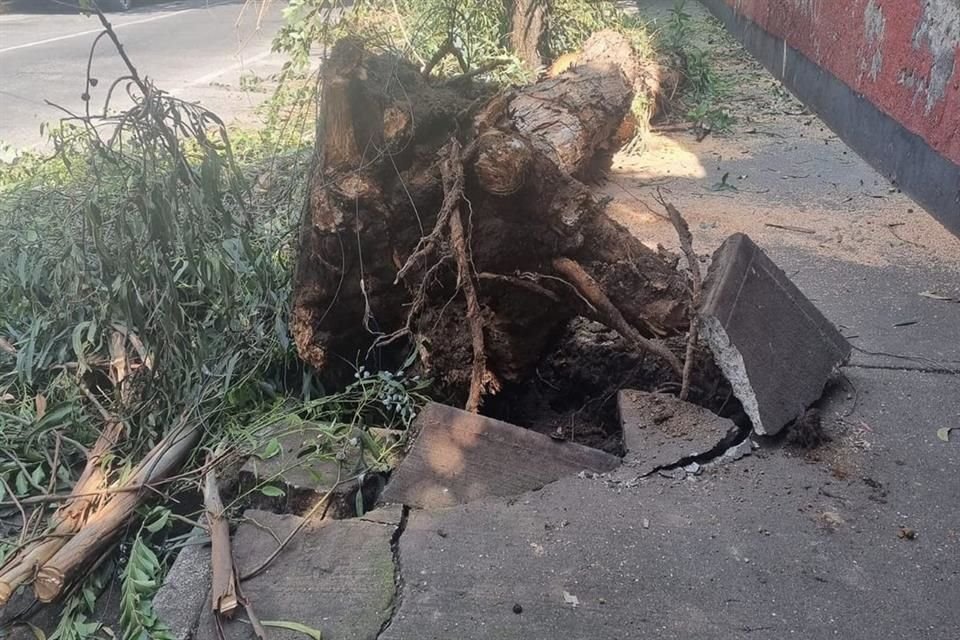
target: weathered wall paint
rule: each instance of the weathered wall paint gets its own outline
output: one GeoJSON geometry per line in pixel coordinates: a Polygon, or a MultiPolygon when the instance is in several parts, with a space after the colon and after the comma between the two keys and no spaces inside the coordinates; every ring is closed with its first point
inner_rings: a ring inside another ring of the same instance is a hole
{"type": "Polygon", "coordinates": [[[879,109],[899,122],[908,130],[924,139],[930,147],[954,163],[960,164],[960,0],[723,0],[738,14],[749,19],[771,34],[779,38],[862,95],[879,109]]]}

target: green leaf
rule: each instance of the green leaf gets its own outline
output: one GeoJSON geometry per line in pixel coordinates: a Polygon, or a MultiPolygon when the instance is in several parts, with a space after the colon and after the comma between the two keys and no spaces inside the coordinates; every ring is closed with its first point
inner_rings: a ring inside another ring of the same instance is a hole
{"type": "Polygon", "coordinates": [[[264,620],[260,622],[263,627],[284,629],[301,633],[307,636],[313,640],[322,640],[322,632],[316,629],[300,623],[285,621],[278,621],[264,620]]]}
{"type": "Polygon", "coordinates": [[[281,446],[277,438],[272,438],[267,444],[262,452],[258,456],[260,459],[265,460],[270,459],[278,455],[281,450],[281,446]]]}
{"type": "Polygon", "coordinates": [[[16,477],[15,484],[15,489],[18,496],[24,496],[28,494],[29,488],[29,484],[27,475],[23,471],[19,471],[16,477]]]}
{"type": "Polygon", "coordinates": [[[43,468],[38,465],[31,474],[32,483],[36,486],[42,485],[46,478],[46,475],[43,468]]]}
{"type": "Polygon", "coordinates": [[[170,516],[170,509],[162,508],[157,511],[157,517],[144,526],[151,533],[156,533],[163,529],[168,523],[170,516]]]}
{"type": "Polygon", "coordinates": [[[87,330],[90,323],[86,321],[79,323],[74,327],[71,338],[71,344],[79,366],[78,370],[78,374],[84,373],[87,369],[85,357],[84,338],[84,331],[87,330]]]}
{"type": "Polygon", "coordinates": [[[259,487],[259,491],[265,496],[270,497],[281,497],[285,495],[284,491],[278,487],[271,485],[264,485],[259,487]]]}
{"type": "Polygon", "coordinates": [[[40,433],[50,429],[61,425],[66,419],[72,415],[74,406],[68,403],[66,404],[61,404],[51,410],[48,410],[40,420],[36,423],[35,432],[40,433]]]}

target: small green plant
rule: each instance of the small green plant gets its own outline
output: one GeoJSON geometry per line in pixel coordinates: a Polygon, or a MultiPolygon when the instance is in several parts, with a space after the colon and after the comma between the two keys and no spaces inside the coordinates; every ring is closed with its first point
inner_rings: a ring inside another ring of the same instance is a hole
{"type": "Polygon", "coordinates": [[[120,624],[123,640],[174,640],[172,633],[158,618],[153,610],[152,601],[153,596],[159,588],[162,578],[162,567],[156,555],[139,534],[133,541],[126,564],[122,573],[120,612],[120,624]]]}
{"type": "Polygon", "coordinates": [[[692,31],[691,22],[693,16],[686,11],[686,0],[675,0],[674,4],[670,11],[666,31],[666,44],[671,48],[677,50],[682,50],[688,43],[692,31]]]}
{"type": "Polygon", "coordinates": [[[249,71],[242,74],[239,79],[240,90],[246,92],[257,92],[264,91],[266,82],[265,79],[254,72],[249,71]]]}
{"type": "Polygon", "coordinates": [[[692,41],[694,34],[693,16],[686,11],[686,0],[676,0],[670,12],[666,27],[661,35],[662,41],[681,64],[683,77],[681,101],[684,108],[685,117],[703,131],[723,132],[729,130],[734,119],[723,105],[729,90],[726,84],[716,73],[707,52],[695,46],[692,41]]]}

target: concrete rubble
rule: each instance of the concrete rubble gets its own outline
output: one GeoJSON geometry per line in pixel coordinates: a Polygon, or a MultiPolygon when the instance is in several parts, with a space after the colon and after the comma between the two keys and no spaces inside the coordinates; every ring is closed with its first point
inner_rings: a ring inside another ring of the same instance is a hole
{"type": "MultiPolygon", "coordinates": [[[[243,582],[243,594],[251,603],[260,620],[289,621],[320,632],[323,638],[339,640],[373,640],[389,619],[394,605],[396,579],[392,543],[402,520],[402,509],[395,507],[370,512],[364,517],[347,520],[326,520],[309,523],[260,575],[243,582]]],[[[234,537],[234,546],[239,575],[243,575],[262,563],[300,522],[299,517],[248,510],[234,537]]],[[[219,635],[209,607],[204,607],[194,638],[202,640],[255,640],[253,629],[242,614],[237,620],[221,622],[223,635],[219,635]]],[[[269,640],[302,640],[302,633],[285,628],[268,628],[269,640]]]]}
{"type": "MultiPolygon", "coordinates": [[[[250,491],[255,506],[269,510],[298,514],[306,511],[332,489],[327,516],[334,518],[344,518],[352,516],[355,511],[356,495],[361,483],[354,479],[337,485],[338,478],[348,478],[354,475],[358,467],[362,465],[360,447],[348,445],[342,456],[325,458],[311,454],[317,445],[317,431],[307,426],[293,430],[278,439],[279,449],[275,454],[265,458],[254,456],[248,459],[242,468],[239,477],[241,491],[250,491]],[[283,491],[283,496],[269,497],[259,492],[257,488],[265,485],[276,487],[283,491]]],[[[371,504],[375,496],[377,478],[373,475],[366,477],[363,494],[371,499],[365,504],[371,504]]]]}
{"type": "Polygon", "coordinates": [[[212,573],[210,547],[203,542],[204,533],[199,529],[189,542],[178,554],[161,587],[153,599],[154,612],[167,628],[174,640],[190,640],[204,609],[209,609],[209,595],[212,573]]]}
{"type": "Polygon", "coordinates": [[[807,407],[820,398],[829,377],[850,358],[851,348],[848,342],[786,275],[750,238],[743,234],[734,234],[727,239],[715,253],[704,286],[704,296],[700,311],[702,335],[749,417],[757,434],[774,435],[803,414],[807,407]]]}
{"type": "Polygon", "coordinates": [[[620,390],[617,403],[626,452],[625,464],[642,476],[646,476],[660,469],[681,463],[696,464],[695,459],[725,448],[735,441],[740,431],[732,421],[722,418],[703,408],[668,395],[628,390],[620,390]]]}

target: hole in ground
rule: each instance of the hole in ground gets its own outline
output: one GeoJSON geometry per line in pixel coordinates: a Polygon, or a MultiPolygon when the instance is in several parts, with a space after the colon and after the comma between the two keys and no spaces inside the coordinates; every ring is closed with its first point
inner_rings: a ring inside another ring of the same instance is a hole
{"type": "MultiPolygon", "coordinates": [[[[550,435],[561,435],[565,439],[619,455],[623,454],[622,431],[617,410],[617,392],[622,389],[679,393],[679,384],[670,368],[654,356],[639,352],[616,332],[597,322],[577,318],[572,320],[550,347],[533,376],[521,383],[508,384],[495,396],[486,400],[483,409],[485,415],[550,435]]],[[[749,421],[707,349],[699,349],[691,386],[690,401],[734,421],[745,438],[751,426],[749,421]]],[[[668,346],[681,357],[685,350],[685,336],[666,341],[668,346]]]]}

